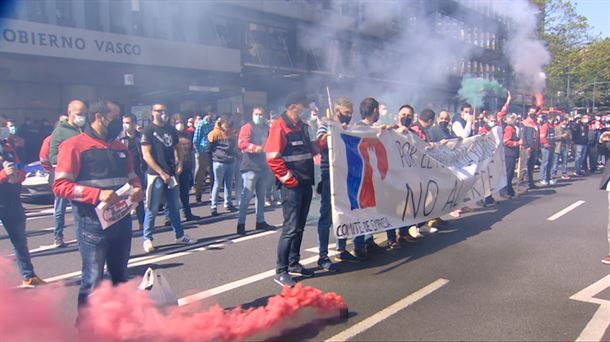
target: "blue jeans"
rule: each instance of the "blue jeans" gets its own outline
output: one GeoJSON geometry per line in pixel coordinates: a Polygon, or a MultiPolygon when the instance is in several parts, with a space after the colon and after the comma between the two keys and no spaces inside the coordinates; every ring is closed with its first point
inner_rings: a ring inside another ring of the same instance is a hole
{"type": "Polygon", "coordinates": [[[553,176],[556,176],[558,171],[559,165],[560,160],[561,160],[562,168],[562,174],[563,176],[567,176],[568,172],[568,149],[566,145],[567,144],[561,144],[560,148],[560,152],[554,154],[553,170],[552,172],[553,176]]]}
{"type": "Polygon", "coordinates": [[[575,143],[574,147],[575,151],[575,173],[580,175],[584,174],[584,170],[583,166],[587,153],[587,145],[576,145],[575,143]]]}
{"type": "Polygon", "coordinates": [[[79,249],[82,260],[82,270],[81,283],[78,296],[78,306],[80,307],[86,304],[89,295],[100,282],[103,278],[104,272],[104,267],[106,264],[112,280],[114,285],[128,281],[127,265],[130,255],[132,233],[131,224],[131,217],[128,215],[105,230],[103,230],[97,217],[82,216],[75,212],[75,224],[79,249]]]}
{"type": "Polygon", "coordinates": [[[232,205],[232,200],[231,195],[233,175],[234,163],[224,163],[213,161],[214,184],[212,189],[211,200],[211,208],[216,210],[217,206],[217,200],[219,188],[221,184],[224,184],[224,206],[227,207],[232,205]]]}
{"type": "MultiPolygon", "coordinates": [[[[30,257],[26,234],[26,229],[25,225],[26,221],[25,213],[20,202],[16,205],[0,209],[0,220],[8,234],[10,240],[13,246],[17,265],[21,274],[24,279],[30,278],[34,276],[34,272],[30,257]]],[[[16,201],[20,201],[17,198],[16,201]]]]}
{"type": "Polygon", "coordinates": [[[256,195],[255,209],[256,207],[256,222],[260,223],[264,222],[264,214],[265,196],[268,178],[264,172],[247,171],[240,173],[243,181],[243,187],[240,201],[238,223],[244,225],[246,221],[247,209],[250,201],[255,191],[256,195]]]}
{"type": "Polygon", "coordinates": [[[172,228],[175,233],[175,237],[178,239],[184,237],[184,232],[183,227],[180,221],[180,216],[179,191],[179,187],[177,186],[170,188],[166,185],[160,177],[156,177],[152,186],[150,193],[151,198],[148,199],[148,207],[145,211],[143,233],[144,239],[153,241],[153,232],[156,218],[159,206],[162,202],[162,201],[165,196],[165,202],[169,210],[169,216],[172,228]]]}
{"type": "Polygon", "coordinates": [[[541,168],[541,177],[543,181],[549,182],[551,179],[551,172],[553,165],[554,154],[554,150],[555,146],[551,144],[551,148],[542,147],[541,168]]]}
{"type": "Polygon", "coordinates": [[[63,234],[65,223],[65,213],[68,202],[68,200],[60,197],[55,197],[54,206],[54,220],[55,224],[54,229],[54,235],[55,239],[63,239],[63,234]]]}
{"type": "Polygon", "coordinates": [[[284,222],[281,235],[278,242],[276,273],[279,274],[287,272],[289,267],[295,267],[299,264],[300,258],[300,249],[304,230],[312,198],[312,185],[300,185],[294,188],[289,188],[283,185],[281,189],[283,213],[284,222]]]}

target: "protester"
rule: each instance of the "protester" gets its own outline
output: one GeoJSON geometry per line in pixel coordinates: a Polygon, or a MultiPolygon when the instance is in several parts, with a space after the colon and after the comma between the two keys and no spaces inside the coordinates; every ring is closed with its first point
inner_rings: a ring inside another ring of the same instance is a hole
{"type": "Polygon", "coordinates": [[[551,178],[554,158],[554,152],[556,147],[555,126],[555,121],[556,115],[552,112],[547,115],[543,124],[540,129],[540,138],[542,147],[541,166],[541,185],[552,185],[556,184],[556,180],[551,178]]]}
{"type": "Polygon", "coordinates": [[[437,124],[430,128],[428,131],[430,142],[438,142],[444,139],[448,140],[457,138],[450,125],[451,121],[451,116],[447,110],[441,110],[439,113],[438,120],[437,124]]]}
{"type": "Polygon", "coordinates": [[[251,123],[249,121],[241,127],[238,142],[238,147],[242,152],[242,158],[240,164],[240,172],[243,182],[243,188],[240,201],[237,228],[237,233],[242,235],[245,234],[245,225],[248,206],[253,194],[256,193],[255,211],[256,213],[256,230],[263,230],[275,228],[265,222],[264,213],[266,190],[270,171],[266,161],[264,149],[269,133],[269,128],[266,123],[265,118],[265,109],[259,106],[253,108],[251,123]]]}
{"type": "Polygon", "coordinates": [[[532,107],[528,112],[528,116],[522,123],[523,126],[521,136],[522,140],[522,144],[527,151],[527,169],[528,185],[529,189],[536,189],[539,187],[535,185],[534,178],[534,168],[540,153],[540,128],[537,122],[538,114],[537,109],[532,107]]]}
{"type": "Polygon", "coordinates": [[[498,122],[498,118],[497,115],[493,114],[486,114],[488,115],[484,118],[483,122],[479,128],[478,133],[482,135],[490,133],[492,129],[496,127],[498,122]]]}
{"type": "MultiPolygon", "coordinates": [[[[14,253],[16,262],[22,277],[22,287],[33,287],[47,283],[36,275],[31,260],[27,243],[26,228],[26,217],[20,198],[21,188],[21,184],[25,179],[26,174],[20,164],[20,160],[13,148],[8,142],[9,131],[7,127],[0,126],[0,220],[9,237],[14,249],[14,253]]],[[[5,120],[5,116],[0,116],[0,124],[5,120]]]]}
{"type": "Polygon", "coordinates": [[[186,129],[185,127],[186,132],[190,134],[191,136],[191,138],[194,134],[195,130],[194,118],[193,117],[189,117],[186,122],[186,129]]]}
{"type": "Polygon", "coordinates": [[[274,281],[282,286],[295,286],[295,281],[290,275],[308,277],[314,276],[314,272],[300,264],[300,249],[304,230],[312,198],[312,188],[314,180],[314,166],[313,159],[314,147],[309,136],[309,126],[301,120],[301,114],[312,100],[301,92],[295,92],[288,95],[285,106],[286,110],[274,124],[271,128],[265,149],[267,161],[272,171],[281,184],[282,204],[284,222],[278,244],[276,272],[274,281]]]}
{"type": "Polygon", "coordinates": [[[516,124],[518,116],[516,114],[512,114],[504,120],[506,124],[503,130],[503,142],[505,154],[505,160],[507,180],[506,193],[509,197],[515,197],[515,192],[512,185],[513,178],[515,174],[515,170],[520,153],[519,154],[520,146],[520,139],[517,132],[516,124]]]}
{"type": "Polygon", "coordinates": [[[559,124],[555,126],[555,136],[556,144],[554,154],[553,168],[552,175],[555,179],[557,176],[560,160],[562,167],[562,174],[561,179],[567,180],[571,178],[568,175],[568,152],[572,141],[572,137],[571,130],[569,126],[569,117],[566,115],[561,119],[559,124]]]}
{"type": "Polygon", "coordinates": [[[183,244],[193,244],[194,240],[186,234],[180,221],[179,204],[179,189],[176,177],[180,175],[183,169],[183,151],[179,144],[179,138],[176,129],[168,124],[169,118],[165,104],[154,104],[152,108],[153,122],[144,129],[141,141],[143,158],[147,165],[147,181],[145,214],[143,234],[144,238],[143,248],[146,253],[154,252],[153,235],[155,220],[162,198],[165,198],[172,229],[175,233],[176,243],[183,244]]]}
{"type": "MultiPolygon", "coordinates": [[[[452,127],[454,134],[460,139],[466,139],[474,134],[475,117],[473,113],[473,107],[468,103],[464,103],[461,107],[461,111],[459,116],[455,118],[452,127]]],[[[465,207],[454,211],[450,213],[451,216],[456,218],[460,217],[462,213],[470,211],[472,209],[465,207]]]]}
{"type": "Polygon", "coordinates": [[[20,160],[25,160],[25,142],[23,138],[17,134],[17,127],[15,121],[10,119],[6,122],[6,126],[9,132],[9,136],[8,140],[10,144],[11,144],[20,160]]]}
{"type": "Polygon", "coordinates": [[[179,141],[179,145],[182,150],[183,162],[182,172],[178,176],[178,180],[180,200],[186,221],[192,221],[201,219],[201,217],[193,214],[191,208],[189,201],[189,194],[194,182],[193,181],[193,172],[195,164],[195,154],[192,141],[192,136],[186,129],[183,117],[181,114],[174,114],[173,118],[173,122],[178,134],[179,141]]]}
{"type": "Polygon", "coordinates": [[[213,183],[211,198],[211,216],[218,216],[217,206],[218,198],[218,193],[221,186],[224,186],[224,207],[226,211],[233,212],[239,210],[232,204],[232,183],[237,151],[237,143],[233,127],[233,122],[229,114],[223,113],[220,118],[216,123],[214,128],[208,135],[208,141],[213,163],[214,185],[213,183]]]}
{"type": "MultiPolygon", "coordinates": [[[[242,157],[242,153],[241,149],[237,148],[237,142],[236,144],[235,155],[235,159],[233,171],[232,175],[233,188],[235,191],[235,199],[237,203],[237,207],[239,207],[241,200],[241,195],[243,188],[243,184],[241,174],[239,171],[239,168],[241,164],[242,157]]],[[[232,114],[231,119],[232,135],[237,139],[241,128],[245,122],[242,113],[238,111],[238,112],[232,114]]]]}
{"type": "Polygon", "coordinates": [[[213,186],[213,179],[212,164],[208,141],[208,134],[214,129],[214,124],[212,121],[212,113],[208,112],[197,124],[193,138],[193,143],[197,151],[197,159],[198,165],[195,183],[195,194],[197,203],[202,201],[203,187],[206,177],[210,177],[210,185],[213,186]]]}
{"type": "Polygon", "coordinates": [[[144,198],[140,180],[134,171],[133,159],[126,146],[116,140],[122,129],[120,108],[117,103],[106,100],[92,102],[89,111],[89,125],[85,128],[85,132],[67,140],[60,147],[53,190],[57,196],[71,201],[73,206],[77,239],[82,260],[82,273],[78,299],[79,309],[85,305],[90,294],[103,278],[105,264],[114,285],[128,281],[127,265],[130,255],[132,233],[131,224],[131,217],[127,215],[104,230],[94,208],[101,202],[111,205],[121,200],[115,191],[127,183],[133,187],[132,202],[138,203],[144,198]]]}
{"type": "MultiPolygon", "coordinates": [[[[328,248],[332,223],[332,210],[330,180],[330,170],[328,144],[329,128],[330,123],[327,120],[320,125],[316,134],[316,138],[321,150],[320,171],[321,169],[321,180],[317,188],[317,192],[321,195],[320,208],[320,216],[318,221],[317,230],[319,253],[318,266],[323,269],[330,272],[338,271],[336,265],[332,263],[328,255],[328,248]]],[[[353,112],[353,105],[349,99],[345,97],[339,97],[334,104],[334,115],[331,120],[336,124],[342,126],[344,130],[349,124],[351,120],[353,112]]],[[[336,261],[356,262],[361,261],[346,250],[346,239],[337,239],[337,250],[339,253],[336,257],[336,261]]],[[[365,246],[358,246],[359,249],[363,250],[365,246]]]]}
{"type": "MultiPolygon", "coordinates": [[[[49,184],[53,183],[55,176],[54,170],[58,160],[58,152],[60,144],[68,139],[80,134],[87,121],[87,109],[85,103],[80,100],[72,100],[68,106],[68,120],[58,125],[53,131],[51,135],[51,140],[49,158],[52,165],[52,170],[49,176],[49,184]]],[[[54,231],[54,241],[53,245],[56,247],[61,247],[65,246],[63,232],[65,224],[65,213],[68,201],[64,198],[56,196],[54,203],[54,218],[55,222],[54,231]]]]}
{"type": "Polygon", "coordinates": [[[587,153],[588,142],[589,136],[589,114],[584,114],[572,127],[572,137],[574,146],[575,158],[575,176],[585,176],[585,164],[587,153]]]}
{"type": "MultiPolygon", "coordinates": [[[[136,128],[137,119],[135,115],[131,114],[125,114],[122,119],[123,129],[118,138],[120,142],[121,142],[127,147],[131,154],[134,166],[134,171],[143,186],[146,184],[145,175],[145,164],[142,153],[141,144],[141,133],[137,132],[135,128],[136,128]]],[[[144,206],[144,202],[139,202],[136,208],[136,214],[139,225],[139,229],[143,229],[144,217],[145,213],[144,206]]]]}
{"type": "Polygon", "coordinates": [[[588,161],[587,166],[590,173],[595,173],[598,169],[598,157],[599,155],[598,150],[598,146],[599,142],[602,132],[602,128],[600,120],[596,119],[591,122],[589,129],[588,139],[587,156],[588,161]]]}
{"type": "MultiPolygon", "coordinates": [[[[607,232],[608,243],[610,249],[610,163],[606,163],[602,177],[600,185],[600,189],[606,191],[608,195],[609,209],[609,214],[607,232]]],[[[610,141],[610,135],[602,135],[600,142],[606,143],[610,141]]],[[[602,258],[602,263],[610,265],[610,250],[607,256],[603,260],[602,258]]]]}
{"type": "Polygon", "coordinates": [[[39,154],[39,161],[41,165],[47,173],[51,171],[52,167],[51,163],[50,162],[50,153],[51,135],[48,135],[43,141],[39,154]]]}
{"type": "Polygon", "coordinates": [[[383,102],[379,102],[379,113],[380,115],[379,119],[379,123],[383,125],[394,125],[395,121],[391,113],[389,112],[387,104],[383,102]]]}
{"type": "MultiPolygon", "coordinates": [[[[282,205],[281,198],[281,194],[276,184],[276,178],[272,171],[269,169],[267,185],[265,206],[269,207],[273,205],[280,206],[282,205]]],[[[278,119],[278,115],[272,111],[270,111],[269,114],[270,119],[268,125],[269,129],[278,119]]]]}

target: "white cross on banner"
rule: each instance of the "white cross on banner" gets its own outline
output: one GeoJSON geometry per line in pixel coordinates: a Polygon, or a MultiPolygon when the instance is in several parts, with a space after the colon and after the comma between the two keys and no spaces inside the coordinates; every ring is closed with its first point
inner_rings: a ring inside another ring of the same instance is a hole
{"type": "Polygon", "coordinates": [[[355,127],[345,130],[339,124],[331,124],[329,144],[333,230],[336,238],[351,238],[357,236],[415,224],[435,218],[468,205],[498,191],[507,185],[501,127],[495,127],[490,134],[471,137],[461,141],[453,140],[445,145],[426,143],[413,133],[401,134],[391,130],[385,130],[379,135],[379,129],[368,127],[355,127]]]}

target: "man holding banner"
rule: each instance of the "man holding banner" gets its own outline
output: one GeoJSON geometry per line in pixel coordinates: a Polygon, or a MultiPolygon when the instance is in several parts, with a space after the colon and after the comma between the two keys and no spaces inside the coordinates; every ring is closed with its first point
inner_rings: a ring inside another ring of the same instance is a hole
{"type": "Polygon", "coordinates": [[[286,102],[286,110],[271,127],[265,149],[267,162],[274,174],[281,184],[282,207],[284,220],[282,231],[278,244],[277,260],[275,282],[282,286],[294,286],[295,282],[291,275],[306,277],[312,277],[314,272],[300,264],[300,249],[304,230],[312,198],[312,187],[314,183],[314,168],[313,157],[315,146],[311,141],[308,131],[308,125],[301,119],[301,115],[312,100],[304,92],[290,93],[286,102]]]}

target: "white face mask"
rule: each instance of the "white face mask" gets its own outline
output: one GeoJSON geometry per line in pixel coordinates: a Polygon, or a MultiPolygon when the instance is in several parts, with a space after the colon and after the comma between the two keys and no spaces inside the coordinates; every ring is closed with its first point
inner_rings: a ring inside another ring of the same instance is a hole
{"type": "Polygon", "coordinates": [[[163,122],[167,122],[169,121],[169,117],[168,114],[164,113],[162,114],[161,114],[160,118],[163,122]]]}
{"type": "Polygon", "coordinates": [[[86,121],[86,117],[83,115],[76,115],[74,118],[74,124],[78,127],[82,127],[85,125],[86,121]]]}
{"type": "Polygon", "coordinates": [[[175,126],[175,127],[178,131],[182,131],[186,128],[185,127],[183,123],[177,123],[175,126]]]}
{"type": "Polygon", "coordinates": [[[125,124],[124,122],[123,126],[123,130],[126,132],[131,132],[131,126],[129,124],[125,124]]]}

